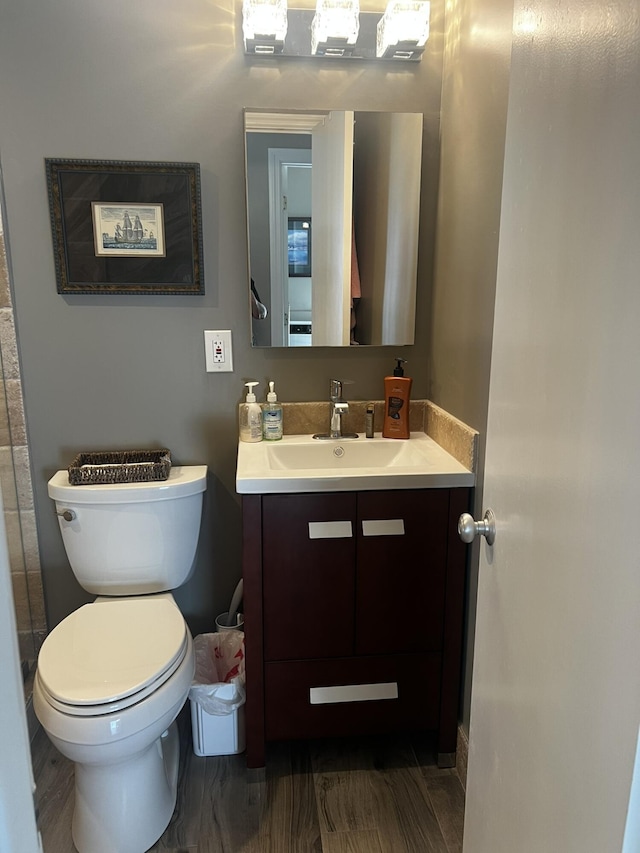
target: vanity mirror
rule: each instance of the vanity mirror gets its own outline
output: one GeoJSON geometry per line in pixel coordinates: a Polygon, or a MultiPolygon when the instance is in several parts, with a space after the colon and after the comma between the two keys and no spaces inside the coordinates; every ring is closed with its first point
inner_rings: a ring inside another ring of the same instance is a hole
{"type": "Polygon", "coordinates": [[[423,120],[422,114],[349,111],[273,112],[246,109],[245,132],[252,345],[281,347],[302,346],[404,345],[414,343],[415,310],[423,120]]]}

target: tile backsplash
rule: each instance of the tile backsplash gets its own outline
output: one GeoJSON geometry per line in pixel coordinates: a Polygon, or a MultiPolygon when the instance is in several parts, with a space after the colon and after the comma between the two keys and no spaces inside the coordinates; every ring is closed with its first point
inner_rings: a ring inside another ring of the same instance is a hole
{"type": "MultiPolygon", "coordinates": [[[[410,404],[410,429],[415,432],[424,432],[462,464],[471,471],[476,472],[478,432],[428,400],[412,400],[410,404]]],[[[325,402],[283,403],[284,434],[289,435],[302,435],[328,431],[330,404],[325,402]]],[[[349,410],[342,420],[344,432],[365,432],[365,414],[369,401],[349,401],[349,410]]],[[[382,427],[384,401],[372,401],[375,407],[374,422],[374,431],[379,432],[382,427]]]]}

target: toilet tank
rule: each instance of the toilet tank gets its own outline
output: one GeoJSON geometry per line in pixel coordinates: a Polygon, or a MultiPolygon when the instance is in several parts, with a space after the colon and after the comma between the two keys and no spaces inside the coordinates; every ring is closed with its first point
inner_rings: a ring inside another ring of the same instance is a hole
{"type": "Polygon", "coordinates": [[[54,500],[63,541],[72,570],[82,588],[92,593],[112,596],[151,593],[176,589],[187,581],[192,573],[200,530],[203,494],[206,487],[207,466],[172,466],[168,480],[138,483],[70,486],[67,470],[57,472],[48,484],[48,494],[54,500]]]}

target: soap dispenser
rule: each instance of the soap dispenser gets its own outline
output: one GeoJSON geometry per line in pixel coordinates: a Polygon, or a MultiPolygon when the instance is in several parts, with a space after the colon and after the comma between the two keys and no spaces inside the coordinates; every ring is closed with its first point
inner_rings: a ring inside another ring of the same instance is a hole
{"type": "Polygon", "coordinates": [[[249,389],[246,395],[246,401],[240,405],[239,422],[239,436],[241,441],[248,442],[258,442],[262,440],[262,411],[260,406],[256,401],[256,396],[253,390],[253,386],[260,384],[256,381],[244,383],[249,389]]]}
{"type": "Polygon", "coordinates": [[[277,396],[274,389],[274,381],[269,381],[269,391],[266,398],[267,402],[262,405],[262,420],[263,438],[266,440],[278,440],[282,439],[283,433],[283,408],[281,404],[277,402],[277,396]]]}
{"type": "Polygon", "coordinates": [[[403,364],[407,361],[401,358],[396,358],[397,363],[392,375],[384,378],[384,401],[385,407],[382,434],[384,438],[408,439],[410,435],[409,413],[412,379],[404,376],[403,364]]]}

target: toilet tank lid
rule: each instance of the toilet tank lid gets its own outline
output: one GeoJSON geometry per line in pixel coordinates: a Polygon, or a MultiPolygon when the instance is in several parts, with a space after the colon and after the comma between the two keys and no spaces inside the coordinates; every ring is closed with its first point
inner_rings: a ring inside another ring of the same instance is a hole
{"type": "Polygon", "coordinates": [[[48,481],[48,495],[54,500],[71,504],[130,503],[158,501],[184,497],[206,491],[207,466],[172,466],[168,480],[112,484],[70,485],[67,469],[59,471],[48,481]]]}

